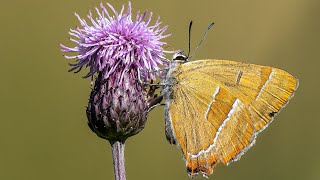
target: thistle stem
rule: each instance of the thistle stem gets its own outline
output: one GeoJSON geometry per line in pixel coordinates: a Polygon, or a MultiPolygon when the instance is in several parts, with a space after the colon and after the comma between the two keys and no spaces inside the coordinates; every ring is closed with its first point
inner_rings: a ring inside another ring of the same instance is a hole
{"type": "Polygon", "coordinates": [[[112,152],[113,162],[114,168],[115,180],[126,180],[125,164],[124,161],[124,150],[125,146],[124,142],[118,141],[113,141],[115,142],[110,142],[112,147],[112,152]]]}

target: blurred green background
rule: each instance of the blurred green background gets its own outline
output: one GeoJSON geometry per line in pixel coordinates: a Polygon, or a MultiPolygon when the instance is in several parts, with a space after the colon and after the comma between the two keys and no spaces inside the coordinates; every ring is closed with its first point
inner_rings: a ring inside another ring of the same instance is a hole
{"type": "MultiPolygon", "coordinates": [[[[73,13],[77,12],[84,18],[89,10],[99,5],[100,1],[96,0],[81,1],[75,0],[35,0],[21,1],[15,0],[7,1],[1,0],[0,5],[0,76],[1,80],[0,97],[0,114],[1,118],[0,133],[0,179],[11,180],[19,179],[36,180],[44,179],[51,180],[78,179],[102,180],[114,178],[112,164],[110,145],[91,132],[87,126],[85,111],[90,90],[89,79],[80,78],[86,73],[78,74],[68,73],[68,60],[63,58],[59,48],[59,43],[71,45],[68,39],[68,30],[79,24],[73,13]]],[[[218,166],[210,179],[221,180],[241,179],[252,180],[288,179],[293,180],[320,180],[320,154],[319,131],[320,119],[317,114],[319,107],[319,102],[320,28],[320,0],[271,0],[267,1],[247,0],[230,0],[174,1],[170,0],[154,1],[142,1],[132,0],[133,10],[148,10],[154,12],[154,17],[161,16],[163,23],[169,25],[168,33],[172,33],[171,37],[166,40],[173,49],[187,49],[187,33],[190,20],[194,21],[192,36],[192,49],[194,49],[210,22],[217,22],[194,59],[211,58],[237,60],[245,62],[272,66],[284,69],[300,79],[300,85],[294,97],[276,118],[275,122],[258,136],[257,143],[239,161],[227,166],[218,166]]],[[[164,131],[164,110],[161,106],[150,113],[149,120],[144,131],[126,141],[126,167],[128,180],[143,179],[188,179],[185,166],[180,150],[166,142],[164,131]]],[[[122,4],[127,4],[127,1],[114,1],[108,1],[119,10],[122,4]]]]}

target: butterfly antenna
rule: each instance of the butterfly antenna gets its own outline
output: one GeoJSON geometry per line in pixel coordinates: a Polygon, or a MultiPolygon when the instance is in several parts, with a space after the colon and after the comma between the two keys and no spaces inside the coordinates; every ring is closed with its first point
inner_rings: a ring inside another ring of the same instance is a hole
{"type": "Polygon", "coordinates": [[[188,55],[189,58],[187,59],[191,59],[195,54],[198,50],[206,36],[209,30],[212,28],[215,23],[213,21],[208,27],[203,36],[201,40],[193,53],[190,57],[188,55]]]}
{"type": "Polygon", "coordinates": [[[189,57],[190,53],[191,39],[191,33],[192,21],[190,21],[189,28],[188,41],[188,52],[187,57],[189,57]]]}

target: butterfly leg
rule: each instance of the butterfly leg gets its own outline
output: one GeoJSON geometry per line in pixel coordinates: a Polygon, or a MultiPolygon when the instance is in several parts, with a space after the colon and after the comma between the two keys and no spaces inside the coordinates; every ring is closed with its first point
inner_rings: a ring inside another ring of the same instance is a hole
{"type": "Polygon", "coordinates": [[[163,100],[163,96],[161,95],[159,96],[155,95],[154,98],[149,100],[148,102],[149,110],[147,111],[150,111],[156,107],[160,105],[162,105],[161,102],[163,100]]]}

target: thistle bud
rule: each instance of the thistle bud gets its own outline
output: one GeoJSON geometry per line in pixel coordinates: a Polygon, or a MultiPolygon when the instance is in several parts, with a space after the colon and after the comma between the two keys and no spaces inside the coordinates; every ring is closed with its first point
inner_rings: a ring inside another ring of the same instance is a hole
{"type": "Polygon", "coordinates": [[[137,76],[137,72],[131,70],[127,72],[115,72],[105,80],[102,73],[97,77],[94,86],[94,88],[91,93],[87,109],[88,124],[91,130],[96,133],[100,137],[112,141],[124,141],[129,137],[138,133],[144,128],[146,121],[149,107],[148,106],[147,92],[144,86],[136,80],[137,76]],[[123,75],[123,80],[119,84],[121,75],[123,75]]]}

